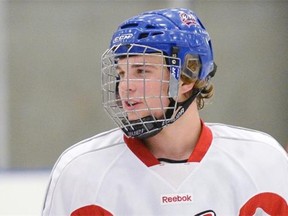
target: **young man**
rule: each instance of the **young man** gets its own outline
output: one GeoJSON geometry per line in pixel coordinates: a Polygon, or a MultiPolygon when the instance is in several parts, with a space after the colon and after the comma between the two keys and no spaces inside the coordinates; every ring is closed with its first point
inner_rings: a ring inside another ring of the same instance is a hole
{"type": "Polygon", "coordinates": [[[98,135],[75,145],[63,153],[53,169],[42,215],[207,215],[288,215],[288,157],[283,148],[270,136],[261,132],[222,124],[210,124],[202,122],[198,110],[204,107],[204,99],[210,98],[213,93],[213,86],[210,82],[216,71],[210,38],[197,16],[191,10],[178,8],[150,11],[131,18],[120,25],[112,38],[110,48],[102,55],[102,75],[103,105],[110,117],[115,121],[119,128],[98,135]]]}

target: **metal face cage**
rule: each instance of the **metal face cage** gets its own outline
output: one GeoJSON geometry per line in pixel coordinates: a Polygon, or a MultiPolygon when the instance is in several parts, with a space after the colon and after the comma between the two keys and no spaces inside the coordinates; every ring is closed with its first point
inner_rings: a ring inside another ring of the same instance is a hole
{"type": "Polygon", "coordinates": [[[177,105],[178,90],[180,77],[181,65],[180,59],[165,55],[161,50],[143,45],[135,44],[124,45],[120,44],[112,47],[104,52],[101,59],[102,93],[102,102],[104,109],[112,119],[124,132],[128,136],[142,138],[148,137],[158,132],[168,124],[174,121],[177,105]],[[152,85],[157,85],[158,89],[153,94],[148,92],[152,85]],[[151,58],[163,59],[160,62],[150,61],[151,58]],[[137,86],[135,92],[129,91],[133,86],[137,86]],[[151,101],[157,104],[157,106],[152,106],[151,101]],[[157,72],[150,71],[157,67],[157,72]],[[133,60],[133,57],[137,57],[137,61],[133,60]],[[157,74],[156,78],[150,74],[157,74]]]}

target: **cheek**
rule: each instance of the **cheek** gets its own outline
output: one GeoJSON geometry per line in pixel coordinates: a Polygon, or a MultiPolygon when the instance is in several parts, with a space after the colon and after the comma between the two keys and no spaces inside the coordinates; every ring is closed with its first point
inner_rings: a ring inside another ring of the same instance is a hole
{"type": "Polygon", "coordinates": [[[165,82],[155,81],[146,81],[145,87],[144,85],[142,89],[144,93],[145,91],[146,96],[152,96],[156,97],[163,96],[167,96],[168,94],[169,84],[165,82]]]}
{"type": "Polygon", "coordinates": [[[150,106],[154,108],[158,107],[159,108],[168,106],[170,102],[168,94],[168,84],[163,82],[161,86],[160,82],[153,82],[153,85],[151,82],[150,85],[146,85],[145,90],[145,97],[146,101],[150,106]]]}

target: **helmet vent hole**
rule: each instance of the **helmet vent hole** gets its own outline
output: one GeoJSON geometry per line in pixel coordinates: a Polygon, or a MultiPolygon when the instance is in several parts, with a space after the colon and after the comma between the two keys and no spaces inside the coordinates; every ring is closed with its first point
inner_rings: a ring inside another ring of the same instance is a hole
{"type": "Polygon", "coordinates": [[[153,33],[143,32],[145,33],[141,33],[138,38],[138,39],[142,39],[146,38],[150,35],[152,35],[152,36],[164,34],[163,32],[151,32],[153,33]]]}
{"type": "Polygon", "coordinates": [[[156,27],[152,25],[146,25],[146,29],[155,29],[156,27]]]}
{"type": "Polygon", "coordinates": [[[154,32],[153,31],[152,36],[164,34],[163,32],[154,32]]]}
{"type": "Polygon", "coordinates": [[[128,23],[130,24],[125,24],[121,26],[121,29],[131,28],[136,27],[139,25],[136,23],[128,23]]]}
{"type": "Polygon", "coordinates": [[[147,38],[149,35],[149,33],[141,33],[138,38],[139,39],[147,38]]]}

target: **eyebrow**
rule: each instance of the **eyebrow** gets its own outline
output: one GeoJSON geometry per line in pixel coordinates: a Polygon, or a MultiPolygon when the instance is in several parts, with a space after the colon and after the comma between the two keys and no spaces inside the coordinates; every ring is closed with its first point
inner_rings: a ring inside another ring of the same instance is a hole
{"type": "MultiPolygon", "coordinates": [[[[135,68],[148,67],[156,68],[157,67],[153,64],[138,63],[132,63],[134,64],[130,64],[132,68],[135,68]]],[[[116,70],[121,70],[121,66],[120,68],[119,64],[116,64],[115,63],[116,67],[115,66],[116,70]]],[[[128,65],[126,64],[120,64],[121,65],[128,65]]],[[[128,66],[124,66],[126,67],[128,66]]]]}

